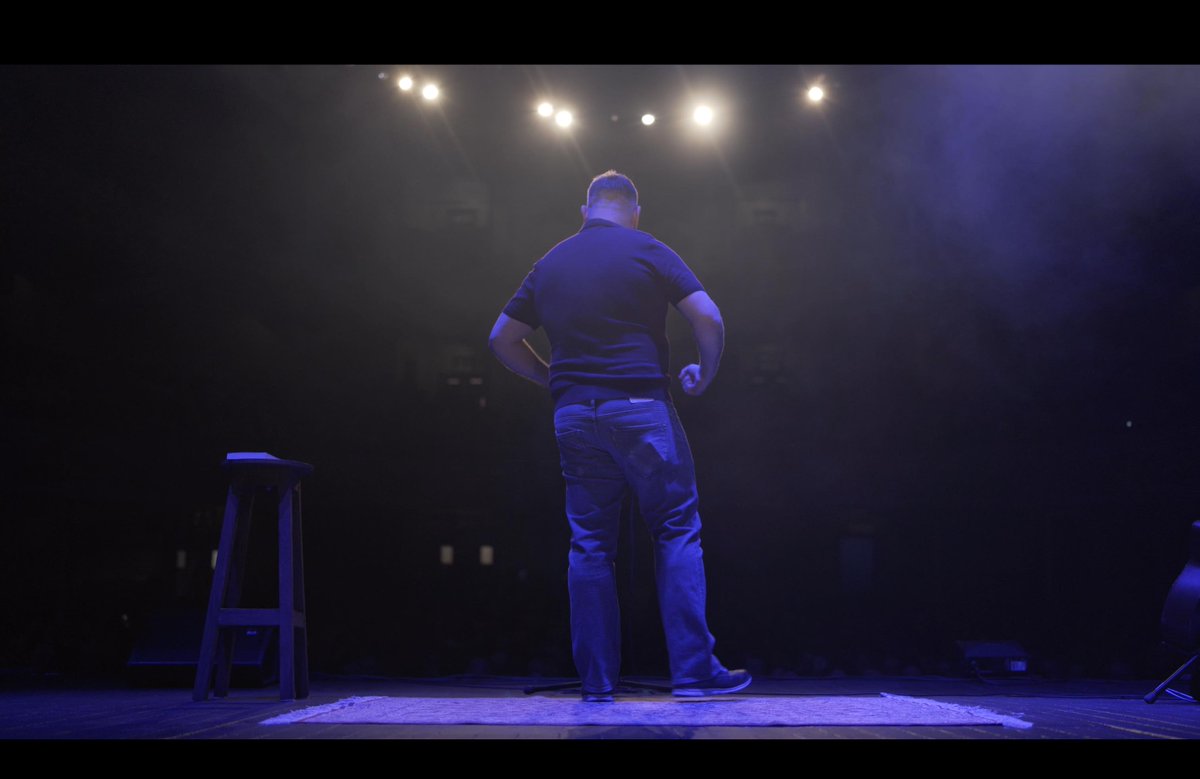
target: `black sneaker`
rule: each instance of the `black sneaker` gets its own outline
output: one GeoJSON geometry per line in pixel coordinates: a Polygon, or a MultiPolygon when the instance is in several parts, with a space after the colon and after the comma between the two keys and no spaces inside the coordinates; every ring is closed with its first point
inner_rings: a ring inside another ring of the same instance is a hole
{"type": "Polygon", "coordinates": [[[696,697],[736,692],[744,689],[751,684],[752,678],[748,671],[741,669],[723,672],[712,679],[675,686],[673,690],[673,695],[683,697],[696,697]]]}
{"type": "Polygon", "coordinates": [[[609,703],[614,702],[614,696],[612,691],[597,693],[582,691],[582,701],[588,703],[609,703]]]}

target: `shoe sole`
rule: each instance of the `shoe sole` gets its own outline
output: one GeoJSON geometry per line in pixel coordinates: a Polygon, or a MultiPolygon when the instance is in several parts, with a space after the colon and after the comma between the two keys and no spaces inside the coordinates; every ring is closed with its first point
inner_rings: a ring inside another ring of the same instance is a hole
{"type": "Polygon", "coordinates": [[[736,686],[725,688],[683,688],[673,690],[673,695],[679,697],[699,697],[737,692],[743,690],[751,684],[754,679],[750,678],[736,686]]]}

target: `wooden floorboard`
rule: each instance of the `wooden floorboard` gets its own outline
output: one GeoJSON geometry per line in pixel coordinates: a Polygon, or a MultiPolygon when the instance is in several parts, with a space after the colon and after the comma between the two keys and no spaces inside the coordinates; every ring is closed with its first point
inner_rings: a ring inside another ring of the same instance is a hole
{"type": "Polygon", "coordinates": [[[1029,729],[994,726],[930,727],[679,727],[592,726],[550,727],[461,725],[455,726],[301,724],[269,727],[258,724],[265,719],[300,708],[362,695],[472,697],[519,697],[528,680],[464,678],[446,680],[326,679],[314,679],[312,696],[304,702],[280,703],[275,690],[235,690],[228,699],[193,702],[187,689],[131,689],[117,685],[85,688],[28,689],[0,694],[0,739],[119,740],[123,739],[198,740],[320,740],[343,739],[584,740],[605,739],[784,740],[788,739],[961,741],[1090,739],[1178,741],[1200,738],[1200,706],[1166,697],[1149,706],[1140,699],[1156,682],[1073,681],[1055,682],[1024,681],[1006,685],[987,685],[968,680],[870,678],[757,680],[748,693],[763,695],[877,695],[882,692],[928,698],[966,706],[977,706],[1034,723],[1029,729]]]}

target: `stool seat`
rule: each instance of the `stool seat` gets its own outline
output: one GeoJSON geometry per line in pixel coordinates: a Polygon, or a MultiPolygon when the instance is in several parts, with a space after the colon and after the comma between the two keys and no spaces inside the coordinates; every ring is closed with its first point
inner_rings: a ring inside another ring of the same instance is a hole
{"type": "Polygon", "coordinates": [[[250,482],[263,486],[274,485],[293,485],[312,473],[314,469],[312,465],[298,461],[277,458],[265,453],[230,453],[222,464],[223,469],[230,472],[233,480],[245,483],[250,482]]]}
{"type": "Polygon", "coordinates": [[[308,697],[307,629],[305,611],[300,493],[301,480],[313,472],[313,466],[302,462],[278,458],[263,452],[228,453],[222,466],[231,476],[193,694],[195,701],[206,700],[211,686],[216,697],[225,697],[228,693],[233,657],[234,627],[273,626],[279,629],[279,672],[281,701],[308,697]],[[278,542],[279,608],[238,608],[244,579],[251,517],[255,496],[265,495],[276,498],[279,524],[278,542]]]}

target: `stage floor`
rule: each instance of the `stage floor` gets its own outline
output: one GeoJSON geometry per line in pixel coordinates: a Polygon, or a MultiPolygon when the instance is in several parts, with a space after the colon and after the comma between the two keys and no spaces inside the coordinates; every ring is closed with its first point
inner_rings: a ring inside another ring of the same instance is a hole
{"type": "Polygon", "coordinates": [[[887,693],[984,708],[1033,723],[1030,729],[995,726],[754,727],[540,726],[326,724],[260,725],[263,720],[305,707],[327,704],[354,696],[425,697],[524,697],[523,686],[557,681],[504,677],[457,677],[438,681],[314,676],[308,700],[280,703],[276,688],[234,690],[227,699],[195,703],[186,689],[131,689],[118,684],[10,686],[0,697],[0,739],[723,739],[935,739],[968,740],[1146,739],[1171,740],[1200,738],[1200,706],[1165,696],[1152,706],[1141,700],[1157,681],[977,681],[935,678],[758,679],[745,695],[872,696],[887,693]]]}

